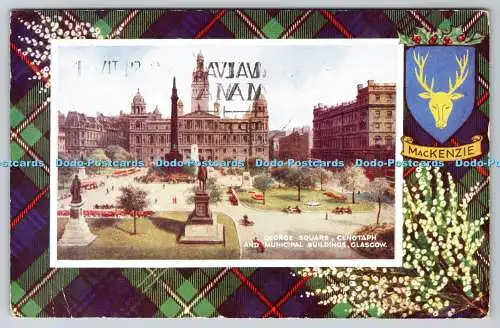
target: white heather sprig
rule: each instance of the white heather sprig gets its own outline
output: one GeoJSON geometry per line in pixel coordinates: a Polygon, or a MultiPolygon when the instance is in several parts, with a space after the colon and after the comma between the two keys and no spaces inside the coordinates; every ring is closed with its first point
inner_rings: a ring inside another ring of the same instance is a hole
{"type": "Polygon", "coordinates": [[[405,236],[403,242],[403,269],[371,268],[304,268],[298,273],[304,276],[311,276],[324,279],[328,282],[325,288],[306,293],[307,297],[316,296],[321,299],[320,304],[337,304],[347,302],[351,305],[350,315],[364,317],[370,314],[393,316],[399,315],[405,317],[418,312],[426,312],[433,316],[437,316],[445,310],[445,315],[452,316],[456,313],[455,307],[450,304],[450,300],[458,301],[456,295],[458,291],[463,297],[472,300],[482,296],[476,271],[477,263],[473,256],[486,238],[480,234],[482,227],[489,218],[489,214],[474,221],[468,220],[468,207],[473,198],[480,192],[479,183],[470,189],[459,202],[455,184],[450,173],[446,172],[447,189],[444,185],[444,177],[438,168],[417,168],[415,176],[417,180],[416,185],[409,186],[405,183],[403,187],[403,212],[405,236]]]}
{"type": "Polygon", "coordinates": [[[38,93],[47,93],[50,87],[50,75],[51,45],[50,41],[54,39],[103,39],[100,28],[91,26],[90,22],[74,22],[57,15],[47,16],[39,12],[38,13],[39,20],[34,20],[28,21],[21,18],[19,20],[25,27],[28,33],[32,33],[36,37],[24,36],[16,36],[25,46],[21,49],[21,53],[28,58],[31,62],[39,67],[40,71],[31,76],[28,80],[41,80],[45,81],[43,86],[38,93]]]}

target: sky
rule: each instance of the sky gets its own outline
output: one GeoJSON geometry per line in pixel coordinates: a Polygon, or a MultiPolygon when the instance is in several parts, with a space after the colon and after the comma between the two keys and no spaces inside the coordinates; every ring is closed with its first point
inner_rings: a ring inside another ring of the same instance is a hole
{"type": "MultiPolygon", "coordinates": [[[[176,77],[179,98],[184,102],[184,113],[191,111],[191,83],[192,73],[195,68],[197,54],[202,52],[207,68],[211,62],[218,63],[221,71],[225,62],[235,62],[235,68],[241,63],[248,64],[253,69],[256,62],[260,62],[263,74],[258,78],[227,78],[227,70],[223,77],[210,75],[210,109],[217,100],[227,110],[246,110],[252,103],[236,97],[231,101],[217,98],[218,84],[226,90],[238,82],[243,95],[248,93],[248,82],[263,86],[268,105],[270,129],[282,129],[287,123],[289,128],[297,126],[312,125],[312,113],[314,105],[321,103],[331,105],[355,99],[357,84],[366,84],[367,80],[374,80],[379,83],[395,83],[397,74],[397,44],[365,44],[353,42],[346,44],[296,44],[272,45],[230,44],[226,41],[216,44],[205,44],[194,41],[177,45],[160,44],[79,46],[75,45],[59,46],[52,74],[57,74],[52,90],[52,99],[58,110],[64,113],[74,110],[91,115],[98,113],[109,115],[118,115],[120,111],[130,113],[131,101],[139,89],[146,102],[147,111],[153,111],[157,105],[164,117],[170,116],[170,100],[173,76],[176,77]],[[136,61],[141,61],[140,69],[136,61]],[[104,62],[112,62],[108,67],[104,62]]],[[[227,117],[237,117],[243,114],[227,113],[227,117]]]]}

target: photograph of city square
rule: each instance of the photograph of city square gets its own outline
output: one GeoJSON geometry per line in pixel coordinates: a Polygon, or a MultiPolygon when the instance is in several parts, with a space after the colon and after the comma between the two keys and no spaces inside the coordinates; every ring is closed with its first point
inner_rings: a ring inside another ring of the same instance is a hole
{"type": "Polygon", "coordinates": [[[397,219],[395,204],[398,193],[397,168],[389,165],[377,166],[375,162],[386,162],[396,157],[396,117],[401,118],[396,105],[397,57],[399,49],[396,43],[369,43],[253,44],[197,43],[193,41],[176,44],[101,44],[55,43],[51,105],[51,123],[52,167],[58,172],[51,182],[51,230],[58,261],[129,260],[169,260],[391,260],[395,258],[397,219]]]}

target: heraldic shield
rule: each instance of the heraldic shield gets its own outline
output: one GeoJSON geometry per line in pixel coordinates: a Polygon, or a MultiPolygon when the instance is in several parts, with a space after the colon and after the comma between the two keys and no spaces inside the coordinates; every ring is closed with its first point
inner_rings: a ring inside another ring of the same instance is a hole
{"type": "Polygon", "coordinates": [[[405,56],[405,93],[406,103],[412,115],[424,130],[441,143],[446,142],[464,123],[469,117],[474,107],[475,91],[475,48],[467,46],[418,46],[407,48],[405,56]]]}

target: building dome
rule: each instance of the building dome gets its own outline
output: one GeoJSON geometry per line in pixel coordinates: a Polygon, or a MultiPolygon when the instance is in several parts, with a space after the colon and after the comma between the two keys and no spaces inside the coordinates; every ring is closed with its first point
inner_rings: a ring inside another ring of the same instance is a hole
{"type": "Polygon", "coordinates": [[[140,93],[139,89],[137,89],[137,93],[134,97],[133,100],[133,104],[144,104],[145,102],[143,97],[140,93]]]}
{"type": "Polygon", "coordinates": [[[183,103],[181,99],[179,99],[177,103],[179,107],[180,106],[183,106],[183,103]]]}
{"type": "Polygon", "coordinates": [[[153,113],[156,114],[160,114],[160,112],[157,104],[153,113]]]}

